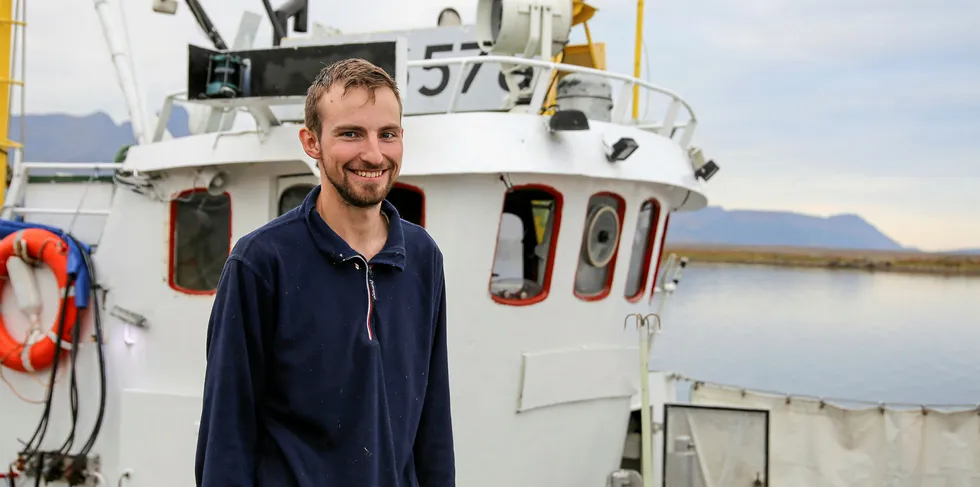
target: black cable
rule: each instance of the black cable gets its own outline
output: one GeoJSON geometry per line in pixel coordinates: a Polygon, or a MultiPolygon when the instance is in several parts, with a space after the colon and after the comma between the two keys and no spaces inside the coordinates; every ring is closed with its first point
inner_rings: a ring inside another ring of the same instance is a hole
{"type": "Polygon", "coordinates": [[[268,0],[262,0],[264,6],[273,28],[274,38],[273,46],[279,46],[281,40],[287,36],[286,27],[288,26],[280,24],[278,16],[268,0]]]}
{"type": "MultiPolygon", "coordinates": [[[[104,419],[106,403],[106,391],[107,387],[103,333],[98,296],[98,288],[95,268],[87,252],[80,252],[82,256],[89,275],[92,297],[89,304],[93,310],[94,316],[95,334],[98,350],[100,382],[100,399],[97,419],[89,438],[83,447],[79,454],[86,457],[91,450],[100,432],[104,419]]],[[[77,246],[82,247],[71,234],[66,234],[77,246]]]]}
{"type": "Polygon", "coordinates": [[[76,315],[75,325],[73,329],[71,357],[70,385],[71,421],[71,428],[68,436],[65,442],[59,450],[61,454],[67,455],[74,443],[76,433],[78,416],[78,388],[77,375],[76,371],[78,351],[80,343],[81,327],[81,312],[76,315]]]}
{"type": "MultiPolygon", "coordinates": [[[[77,274],[70,274],[68,278],[61,305],[55,351],[45,403],[45,409],[34,433],[21,452],[21,456],[28,470],[38,455],[36,478],[36,487],[40,486],[44,468],[44,458],[48,452],[39,451],[46,433],[50,418],[55,381],[60,360],[62,339],[66,322],[65,313],[70,291],[77,281],[77,274]]],[[[100,433],[105,414],[107,386],[103,332],[98,295],[98,288],[95,267],[87,251],[80,252],[90,279],[89,285],[92,295],[89,305],[94,313],[95,336],[98,348],[100,383],[100,399],[97,417],[90,436],[77,456],[87,457],[100,433]]],[[[65,442],[57,452],[50,452],[67,455],[74,443],[77,428],[78,406],[77,359],[81,333],[80,312],[76,317],[72,335],[70,398],[72,417],[72,424],[70,432],[65,442]]],[[[71,243],[81,250],[83,245],[70,234],[64,233],[67,243],[71,243]]],[[[13,485],[12,476],[9,482],[13,485]]]]}
{"type": "Polygon", "coordinates": [[[51,369],[44,411],[37,427],[31,438],[26,444],[22,453],[29,453],[28,458],[33,457],[38,451],[42,443],[47,430],[47,425],[50,417],[51,407],[57,370],[60,360],[61,354],[60,352],[65,323],[65,310],[69,297],[69,293],[74,283],[74,276],[69,276],[65,289],[62,302],[57,335],[55,343],[55,354],[51,369]],[[36,440],[38,445],[33,446],[36,440]]]}
{"type": "Polygon", "coordinates": [[[218,51],[227,51],[228,47],[220,35],[201,5],[195,0],[185,0],[196,20],[199,25],[215,46],[218,51]]]}
{"type": "Polygon", "coordinates": [[[44,462],[44,452],[41,452],[40,457],[39,466],[36,477],[35,483],[35,487],[40,487],[41,483],[43,466],[44,462]]]}

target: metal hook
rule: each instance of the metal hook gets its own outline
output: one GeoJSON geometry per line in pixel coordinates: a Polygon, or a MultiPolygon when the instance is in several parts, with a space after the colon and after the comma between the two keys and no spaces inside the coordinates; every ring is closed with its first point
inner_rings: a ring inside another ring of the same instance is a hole
{"type": "Polygon", "coordinates": [[[632,313],[625,316],[624,321],[624,330],[626,329],[628,321],[631,317],[636,317],[636,326],[638,330],[646,320],[641,314],[637,313],[632,313]]]}
{"type": "Polygon", "coordinates": [[[662,327],[662,323],[659,314],[655,313],[650,313],[643,317],[645,324],[649,327],[651,333],[654,333],[654,328],[650,321],[651,316],[652,317],[656,318],[656,330],[660,330],[662,327]]]}

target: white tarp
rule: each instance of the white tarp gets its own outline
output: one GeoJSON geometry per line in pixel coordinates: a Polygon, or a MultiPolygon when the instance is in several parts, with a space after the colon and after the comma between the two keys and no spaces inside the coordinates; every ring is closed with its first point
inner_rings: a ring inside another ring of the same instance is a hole
{"type": "MultiPolygon", "coordinates": [[[[980,414],[976,408],[949,411],[880,407],[847,408],[813,399],[772,395],[709,384],[699,383],[692,391],[691,402],[695,404],[764,409],[770,411],[770,445],[769,452],[770,486],[821,487],[980,487],[980,414]]],[[[718,467],[708,464],[708,470],[718,467]]]]}
{"type": "Polygon", "coordinates": [[[667,404],[666,409],[665,434],[667,439],[665,471],[666,487],[702,487],[753,486],[755,481],[765,479],[768,430],[765,411],[707,407],[700,405],[685,405],[667,404]]]}

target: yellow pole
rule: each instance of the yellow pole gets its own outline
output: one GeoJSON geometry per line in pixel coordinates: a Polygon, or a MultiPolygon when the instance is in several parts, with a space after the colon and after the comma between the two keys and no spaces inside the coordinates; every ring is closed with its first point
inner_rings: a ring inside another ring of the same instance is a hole
{"type": "Polygon", "coordinates": [[[592,67],[599,70],[599,66],[590,30],[587,22],[583,22],[584,31],[586,36],[592,67]]]}
{"type": "Polygon", "coordinates": [[[8,157],[10,149],[20,146],[9,140],[10,92],[10,84],[20,84],[12,79],[11,66],[11,52],[13,29],[14,25],[24,24],[15,20],[15,13],[13,9],[12,0],[0,0],[0,202],[4,201],[7,186],[6,182],[8,169],[8,157]]]}
{"type": "MultiPolygon", "coordinates": [[[[644,0],[638,0],[637,5],[636,31],[635,40],[634,78],[640,78],[641,74],[642,42],[643,25],[644,7],[644,0]]],[[[637,120],[639,115],[639,85],[633,85],[633,92],[632,115],[633,120],[637,120]]]]}

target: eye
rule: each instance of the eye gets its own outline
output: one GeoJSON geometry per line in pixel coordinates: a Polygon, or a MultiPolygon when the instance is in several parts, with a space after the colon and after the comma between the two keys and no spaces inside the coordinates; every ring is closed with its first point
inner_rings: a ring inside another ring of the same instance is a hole
{"type": "Polygon", "coordinates": [[[392,138],[396,137],[396,134],[393,132],[386,132],[382,134],[382,137],[388,138],[392,138]]]}
{"type": "Polygon", "coordinates": [[[343,137],[347,138],[351,138],[356,137],[356,133],[352,131],[346,131],[339,134],[343,137]]]}

